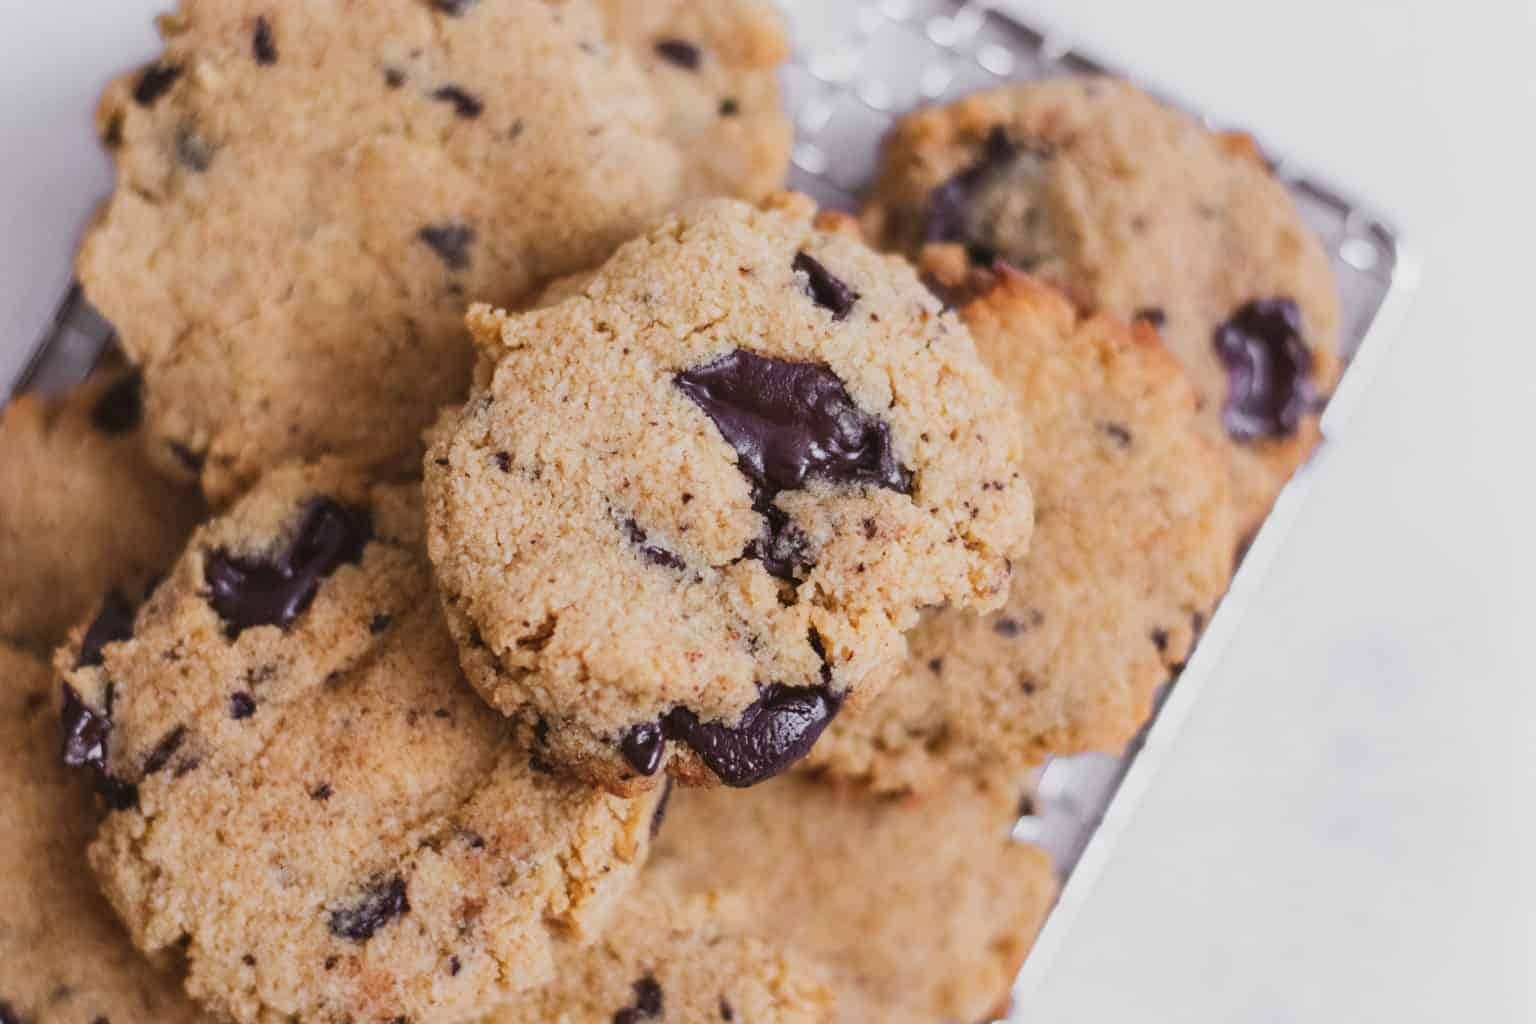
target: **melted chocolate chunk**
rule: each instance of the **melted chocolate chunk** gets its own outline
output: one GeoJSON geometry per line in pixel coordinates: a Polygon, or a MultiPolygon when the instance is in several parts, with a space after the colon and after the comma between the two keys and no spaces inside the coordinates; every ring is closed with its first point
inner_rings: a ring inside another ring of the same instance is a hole
{"type": "Polygon", "coordinates": [[[105,595],[95,617],[86,630],[75,664],[76,669],[103,665],[103,651],[106,646],[130,639],[133,635],[135,607],[114,589],[105,595]]]}
{"type": "Polygon", "coordinates": [[[410,911],[406,881],[398,875],[392,877],[375,879],[359,901],[349,906],[330,911],[329,928],[333,935],[356,942],[366,942],[382,927],[410,911]]]}
{"type": "Polygon", "coordinates": [[[1302,314],[1296,302],[1288,298],[1259,299],[1242,307],[1215,332],[1215,346],[1229,377],[1228,395],[1223,410],[1223,421],[1230,438],[1239,442],[1294,436],[1304,416],[1315,408],[1316,397],[1311,381],[1312,355],[1302,336],[1302,314]]]}
{"type": "Polygon", "coordinates": [[[698,47],[691,43],[680,39],[665,39],[655,43],[655,51],[661,58],[678,67],[691,71],[699,69],[702,62],[702,54],[698,47]]]}
{"type": "Polygon", "coordinates": [[[450,270],[461,271],[468,269],[471,264],[470,250],[476,238],[476,233],[472,227],[460,224],[446,223],[424,227],[418,233],[418,239],[432,249],[450,270]]]}
{"type": "Polygon", "coordinates": [[[679,570],[686,568],[686,563],[677,555],[663,548],[648,544],[648,534],[632,519],[625,519],[623,525],[625,534],[630,543],[636,547],[647,562],[659,566],[679,570]]]}
{"type": "Polygon", "coordinates": [[[300,522],[288,545],[267,556],[239,557],[222,550],[208,552],[204,576],[209,589],[208,600],[226,624],[226,633],[232,640],[246,629],[264,625],[288,626],[309,607],[321,582],[344,564],[357,564],[372,534],[370,517],[365,510],[349,508],[327,497],[312,499],[303,506],[300,522]]]}
{"type": "Polygon", "coordinates": [[[654,723],[646,723],[631,728],[625,733],[620,742],[620,751],[632,768],[641,775],[648,777],[654,775],[660,766],[665,748],[665,739],[660,726],[654,723]]]}
{"type": "Polygon", "coordinates": [[[150,107],[170,90],[183,73],[183,68],[176,65],[157,62],[146,67],[141,73],[132,92],[132,96],[135,102],[144,107],[150,107]]]}
{"type": "Polygon", "coordinates": [[[650,836],[654,839],[660,832],[666,816],[673,789],[673,781],[669,777],[664,783],[662,793],[653,812],[650,828],[650,836]]]}
{"type": "Polygon", "coordinates": [[[478,118],[484,109],[484,102],[458,85],[446,85],[432,92],[432,99],[452,105],[457,115],[465,119],[478,118]]]}
{"type": "Polygon", "coordinates": [[[750,543],[744,552],[744,558],[760,561],[771,576],[793,583],[814,568],[815,560],[811,555],[809,538],[795,525],[788,515],[776,506],[768,505],[763,509],[764,527],[761,536],[750,543]]]}
{"type": "Polygon", "coordinates": [[[110,436],[121,436],[130,433],[138,428],[142,420],[141,379],[136,370],[122,375],[96,402],[91,411],[91,423],[99,431],[110,436]]]}
{"type": "Polygon", "coordinates": [[[808,293],[815,303],[830,312],[834,321],[845,320],[861,296],[841,280],[828,271],[825,266],[805,252],[799,252],[793,262],[793,268],[796,272],[806,274],[808,281],[808,293]]]}
{"type": "Polygon", "coordinates": [[[469,9],[476,5],[479,0],[433,0],[433,7],[440,12],[453,17],[463,16],[469,9]]]}
{"type": "Polygon", "coordinates": [[[678,707],[663,717],[663,736],[688,744],[726,786],[739,788],[754,785],[778,774],[806,755],[841,706],[825,687],[788,687],[777,684],[767,687],[760,698],[747,708],[737,727],[701,722],[693,712],[678,707]]]}
{"type": "Polygon", "coordinates": [[[977,160],[932,190],[929,198],[925,237],[928,242],[955,243],[968,241],[968,215],[971,204],[985,182],[995,173],[1005,168],[1020,153],[1020,147],[1010,139],[1002,125],[993,126],[977,160]]]}
{"type": "Polygon", "coordinates": [[[257,16],[252,40],[253,56],[258,64],[268,66],[276,64],[278,60],[278,54],[272,29],[269,20],[264,16],[257,16]]]}
{"type": "Polygon", "coordinates": [[[676,385],[703,409],[738,454],[740,468],[758,487],[760,503],[766,504],[779,491],[801,489],[812,478],[840,483],[873,485],[908,494],[912,485],[912,473],[900,466],[892,449],[888,424],[860,410],[836,375],[822,365],[784,361],[739,350],[677,376],[676,385]]]}
{"type": "Polygon", "coordinates": [[[613,1024],[638,1024],[642,1021],[659,1018],[663,1011],[663,992],[661,986],[652,975],[647,974],[633,984],[634,1000],[631,1005],[616,1012],[613,1017],[613,1024]]]}
{"type": "Polygon", "coordinates": [[[250,693],[243,691],[238,691],[230,695],[229,702],[229,712],[232,719],[239,720],[246,719],[254,715],[257,709],[256,701],[250,693]]]}

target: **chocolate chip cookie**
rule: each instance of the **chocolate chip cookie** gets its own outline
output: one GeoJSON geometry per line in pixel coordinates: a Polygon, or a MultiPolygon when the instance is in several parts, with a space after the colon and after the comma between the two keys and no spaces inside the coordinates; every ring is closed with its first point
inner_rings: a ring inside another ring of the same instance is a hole
{"type": "Polygon", "coordinates": [[[421,432],[441,404],[462,398],[473,357],[461,321],[470,299],[513,304],[548,277],[590,267],[697,187],[756,197],[779,182],[787,163],[788,129],[776,103],[775,66],[786,48],[774,20],[744,1],[658,5],[655,24],[600,0],[477,2],[470,0],[392,0],[367,7],[282,0],[183,0],[178,12],[161,20],[165,53],[108,88],[98,115],[100,133],[117,161],[117,188],[85,242],[77,268],[90,298],[120,331],[126,350],[146,374],[148,422],[164,469],[197,476],[214,499],[228,499],[285,457],[333,455],[390,472],[416,472],[421,432]],[[697,80],[678,84],[652,67],[660,39],[638,42],[634,26],[683,32],[698,55],[697,80]],[[695,93],[729,88],[737,106],[704,124],[695,93]]]}
{"type": "Polygon", "coordinates": [[[915,254],[926,245],[950,246],[955,258],[984,266],[1001,259],[1057,284],[1085,308],[1155,325],[1190,374],[1203,408],[1202,427],[1229,449],[1240,523],[1245,535],[1260,524],[1281,487],[1319,441],[1316,413],[1337,378],[1338,301],[1326,255],[1249,137],[1216,133],[1122,82],[1093,76],[1012,85],[903,118],[889,139],[863,224],[880,243],[915,254]]]}
{"type": "Polygon", "coordinates": [[[417,488],[375,485],[327,465],[274,470],[226,515],[201,527],[166,582],[132,616],[97,618],[56,659],[64,678],[65,760],[92,768],[110,811],[90,848],[91,865],[140,950],[181,959],[187,991],[219,1015],[242,1021],[466,1020],[551,979],[558,945],[591,940],[646,855],[655,800],[623,800],[557,777],[509,740],[509,727],[465,685],[429,581],[417,488]]]}
{"type": "Polygon", "coordinates": [[[0,848],[0,1020],[10,1024],[83,1024],[108,1020],[121,1024],[189,1024],[206,1019],[172,982],[133,949],[104,899],[97,893],[84,852],[97,819],[90,788],[59,762],[58,689],[44,661],[0,643],[0,848]]]}
{"type": "Polygon", "coordinates": [[[994,607],[1005,598],[1010,563],[1026,546],[1032,520],[1016,413],[959,319],[944,313],[905,261],[875,254],[850,234],[817,228],[809,199],[786,195],[761,208],[728,199],[694,203],[630,244],[565,300],[515,316],[478,306],[469,317],[482,359],[470,401],[440,422],[426,461],[429,549],[468,677],[491,704],[524,724],[543,757],[621,793],[654,785],[669,773],[693,784],[752,785],[801,758],[854,691],[874,692],[901,662],[904,633],[925,605],[994,607]]]}
{"type": "Polygon", "coordinates": [[[727,918],[742,916],[731,895],[717,892],[684,893],[664,872],[647,872],[598,942],[561,960],[557,981],[490,1015],[482,1024],[714,1024],[731,1021],[758,1024],[847,1024],[823,968],[808,958],[728,927],[727,918]]]}
{"type": "Polygon", "coordinates": [[[911,656],[900,676],[863,711],[834,724],[810,757],[812,764],[888,792],[929,791],[953,774],[996,774],[1015,786],[1046,755],[1121,749],[1145,721],[1156,689],[1180,668],[1230,576],[1236,537],[1230,482],[1222,452],[1200,429],[1193,389],[1150,325],[1126,325],[1104,314],[1080,318],[1060,292],[1010,269],[969,275],[981,295],[961,310],[984,358],[1014,394],[1023,412],[1023,448],[1036,502],[1036,527],[1029,554],[1017,564],[1008,602],[987,616],[948,611],[932,613],[909,637],[911,656]]]}
{"type": "Polygon", "coordinates": [[[0,638],[43,653],[64,640],[69,628],[90,612],[105,592],[116,591],[118,600],[138,600],[154,575],[167,569],[201,515],[201,502],[194,489],[160,480],[145,457],[139,377],[113,356],[83,384],[62,396],[20,395],[0,412],[0,638]]]}
{"type": "Polygon", "coordinates": [[[844,787],[792,774],[746,793],[683,791],[676,793],[654,855],[655,869],[674,872],[684,885],[739,893],[740,926],[754,929],[764,939],[802,950],[833,972],[833,984],[858,996],[839,1019],[862,1021],[978,1021],[1002,1009],[1012,980],[1054,899],[1056,885],[1048,860],[1039,850],[1012,842],[1006,834],[1015,814],[1010,802],[982,790],[959,785],[928,800],[883,798],[858,787],[844,787]]]}

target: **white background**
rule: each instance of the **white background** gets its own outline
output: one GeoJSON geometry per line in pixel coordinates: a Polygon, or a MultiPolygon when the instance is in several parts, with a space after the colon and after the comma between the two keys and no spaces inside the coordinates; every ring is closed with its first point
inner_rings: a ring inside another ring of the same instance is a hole
{"type": "MultiPolygon", "coordinates": [[[[1318,484],[1204,697],[1032,995],[1026,1019],[1051,1022],[1536,1021],[1536,880],[1536,786],[1536,299],[1536,0],[1286,0],[1034,0],[1026,9],[1217,114],[1257,127],[1272,146],[1363,190],[1411,230],[1426,255],[1424,287],[1344,437],[1317,468],[1318,484]]],[[[162,0],[74,0],[66,5],[0,0],[0,381],[8,380],[68,280],[67,258],[82,221],[108,183],[87,117],[104,76],[154,54],[149,18],[162,0]]]]}

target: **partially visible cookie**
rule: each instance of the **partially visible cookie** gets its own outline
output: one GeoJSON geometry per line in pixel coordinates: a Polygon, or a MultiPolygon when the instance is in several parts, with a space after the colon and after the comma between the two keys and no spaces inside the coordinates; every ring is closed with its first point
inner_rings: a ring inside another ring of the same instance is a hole
{"type": "Polygon", "coordinates": [[[167,482],[153,472],[143,450],[140,377],[112,357],[83,384],[58,398],[24,393],[0,411],[0,639],[43,652],[63,641],[69,628],[90,612],[105,593],[116,590],[123,599],[139,599],[154,576],[168,568],[201,514],[201,502],[194,489],[167,482]]]}
{"type": "Polygon", "coordinates": [[[831,1024],[847,1020],[821,967],[809,958],[729,927],[725,921],[737,915],[731,895],[717,892],[683,893],[665,871],[647,871],[597,943],[561,959],[557,981],[490,1015],[482,1024],[718,1024],[723,1021],[750,1024],[831,1024]]]}
{"type": "Polygon", "coordinates": [[[607,0],[394,0],[362,6],[301,0],[183,0],[177,13],[162,18],[163,56],[108,87],[97,117],[102,138],[117,160],[117,189],[85,241],[77,267],[89,298],[118,329],[129,354],[146,372],[148,423],[166,471],[198,476],[210,497],[227,501],[284,458],[330,455],[402,475],[418,471],[421,432],[441,404],[462,398],[473,356],[461,322],[470,299],[516,304],[547,278],[591,266],[697,189],[756,197],[779,184],[787,164],[788,128],[777,107],[775,69],[786,48],[775,21],[746,1],[636,5],[656,12],[654,23],[607,0]],[[653,67],[653,44],[633,37],[651,26],[689,34],[699,62],[697,85],[680,84],[653,67]],[[737,114],[703,120],[703,93],[728,89],[739,97],[737,114]]]}
{"type": "Polygon", "coordinates": [[[834,985],[855,990],[863,997],[848,1001],[840,1021],[977,1021],[1003,1008],[1011,982],[1054,899],[1057,884],[1043,852],[1011,841],[1007,834],[1015,816],[1010,800],[962,785],[926,800],[881,798],[862,789],[791,775],[747,792],[681,791],[675,795],[654,854],[655,869],[674,873],[685,887],[730,890],[741,898],[727,918],[769,940],[803,951],[832,972],[834,985]]]}
{"type": "Polygon", "coordinates": [[[899,678],[862,712],[834,722],[808,763],[888,792],[928,791],[955,774],[995,774],[1017,786],[1028,768],[1050,755],[1121,749],[1146,720],[1155,690],[1181,666],[1230,577],[1236,538],[1229,477],[1222,453],[1200,430],[1192,388],[1149,324],[1126,325],[1104,314],[1081,319],[1059,292],[1010,269],[997,274],[972,274],[981,294],[961,310],[983,356],[1013,393],[1023,412],[1023,448],[1036,502],[1036,529],[1029,553],[1017,564],[1007,605],[985,616],[949,611],[933,613],[908,638],[911,656],[899,678]]]}
{"type": "Polygon", "coordinates": [[[563,301],[514,316],[479,307],[469,317],[482,356],[475,392],[439,424],[426,463],[429,549],[467,673],[486,700],[533,731],[541,756],[619,792],[655,785],[668,773],[694,784],[754,785],[802,757],[844,701],[883,684],[904,655],[903,635],[926,605],[997,606],[1006,591],[1010,561],[1026,547],[1031,521],[1015,409],[980,360],[964,324],[941,309],[904,260],[876,254],[848,234],[817,228],[809,199],[788,195],[760,208],[727,199],[691,204],[621,250],[580,288],[562,284],[563,301]]]}
{"type": "Polygon", "coordinates": [[[172,982],[135,951],[94,884],[84,852],[98,817],[88,785],[65,769],[59,758],[58,689],[45,662],[0,642],[0,1020],[10,1024],[87,1024],[107,1020],[120,1024],[188,1024],[205,1019],[172,982]]]}
{"type": "Polygon", "coordinates": [[[65,759],[95,768],[110,808],[90,851],[91,864],[138,947],[182,959],[188,992],[218,1014],[242,1021],[465,1020],[551,979],[558,946],[591,940],[644,859],[655,800],[625,801],[556,777],[510,741],[508,726],[464,682],[432,588],[423,549],[417,488],[373,485],[330,466],[275,470],[229,512],[199,529],[170,576],[133,617],[96,619],[56,660],[65,677],[65,759]]]}
{"type": "Polygon", "coordinates": [[[1064,288],[1082,307],[1156,325],[1191,376],[1203,407],[1202,428],[1230,450],[1240,526],[1245,534],[1259,525],[1282,486],[1319,440],[1316,412],[1337,378],[1338,301],[1326,254],[1248,136],[1217,134],[1119,80],[1071,77],[1009,86],[904,117],[885,144],[882,164],[863,223],[879,243],[915,254],[926,245],[947,245],[982,266],[1001,259],[1064,288]]]}

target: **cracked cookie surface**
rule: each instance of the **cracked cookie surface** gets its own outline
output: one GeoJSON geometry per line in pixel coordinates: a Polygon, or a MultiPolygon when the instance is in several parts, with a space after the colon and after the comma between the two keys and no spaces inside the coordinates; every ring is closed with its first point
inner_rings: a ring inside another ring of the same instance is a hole
{"type": "Polygon", "coordinates": [[[624,248],[596,274],[557,287],[556,302],[515,317],[478,307],[469,317],[482,357],[470,401],[440,421],[425,463],[430,552],[468,676],[488,701],[529,730],[541,756],[620,792],[656,785],[668,773],[692,784],[750,785],[781,771],[805,753],[845,700],[882,684],[904,654],[903,636],[924,605],[996,606],[1006,591],[1010,561],[1025,549],[1031,521],[1014,409],[957,318],[944,313],[904,261],[875,254],[847,233],[817,228],[809,199],[786,195],[761,208],[725,199],[692,204],[624,248]]]}
{"type": "Polygon", "coordinates": [[[1007,834],[1016,816],[1009,798],[962,784],[928,799],[888,799],[857,788],[791,774],[745,793],[683,790],[675,794],[656,846],[652,868],[672,874],[686,891],[722,889],[738,899],[722,908],[726,922],[811,956],[829,972],[843,1002],[839,1020],[855,1024],[889,1021],[977,1021],[1000,1015],[1012,981],[1053,902],[1057,885],[1047,857],[1040,850],[1013,842],[1007,834]]]}
{"type": "Polygon", "coordinates": [[[40,652],[49,651],[111,589],[130,599],[140,598],[153,577],[168,568],[203,511],[196,490],[166,481],[153,472],[145,454],[139,377],[112,356],[85,383],[56,398],[32,394],[17,395],[0,413],[0,638],[40,652]]]}
{"type": "Polygon", "coordinates": [[[1201,403],[1203,431],[1228,450],[1243,536],[1257,528],[1284,484],[1319,441],[1316,410],[1338,377],[1339,304],[1326,253],[1247,135],[1219,134],[1118,80],[1083,76],[1014,85],[911,114],[899,122],[884,146],[881,168],[862,222],[873,240],[916,256],[924,246],[942,246],[958,262],[1006,261],[1063,288],[1081,307],[1156,325],[1192,379],[1201,403]]]}
{"type": "Polygon", "coordinates": [[[960,310],[982,354],[1021,405],[1026,469],[1036,500],[1036,528],[1029,553],[1017,564],[1007,604],[986,616],[947,611],[932,613],[908,637],[911,656],[898,678],[859,714],[834,722],[808,763],[888,792],[932,791],[954,775],[991,774],[1016,787],[1044,757],[1093,750],[1118,752],[1144,723],[1157,688],[1179,670],[1230,578],[1236,534],[1229,478],[1222,453],[1199,429],[1193,390],[1149,325],[1126,325],[1104,314],[1081,319],[1058,291],[1010,270],[970,275],[981,294],[960,310]]]}
{"type": "Polygon", "coordinates": [[[775,17],[756,0],[618,5],[601,0],[391,1],[370,7],[296,0],[187,0],[161,21],[164,55],[109,87],[97,114],[100,132],[117,163],[117,189],[85,240],[77,270],[91,300],[116,327],[147,382],[147,414],[158,460],[167,472],[198,476],[207,494],[223,503],[284,458],[332,455],[389,472],[415,473],[422,431],[442,403],[462,398],[473,356],[461,320],[469,300],[517,303],[547,278],[591,266],[696,189],[757,197],[780,182],[787,163],[788,127],[778,107],[775,71],[787,48],[775,17]],[[656,43],[676,39],[696,53],[696,67],[656,66],[656,43]],[[702,108],[715,91],[730,93],[735,105],[705,123],[702,108]]]}
{"type": "Polygon", "coordinates": [[[219,1014],[239,1021],[465,1019],[551,979],[558,945],[591,940],[645,857],[654,801],[622,799],[554,777],[511,741],[509,727],[463,682],[422,551],[420,498],[415,487],[374,485],[327,465],[277,469],[224,516],[200,528],[170,576],[135,614],[94,620],[55,661],[64,676],[65,760],[93,769],[110,808],[90,849],[91,864],[136,945],[147,952],[181,958],[188,992],[219,1014]]]}
{"type": "Polygon", "coordinates": [[[37,658],[0,642],[0,858],[0,1020],[22,1024],[93,1024],[107,1019],[118,1024],[191,1024],[208,1019],[184,996],[171,978],[158,972],[132,945],[95,885],[84,853],[98,817],[89,786],[59,761],[58,688],[47,664],[37,658]]]}

